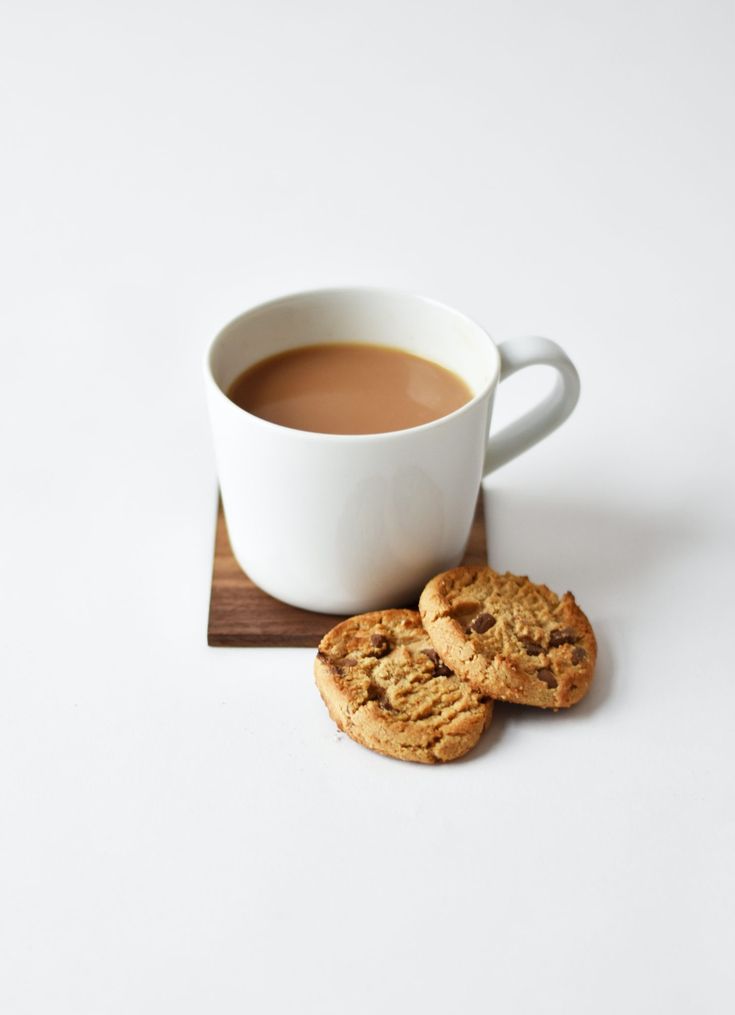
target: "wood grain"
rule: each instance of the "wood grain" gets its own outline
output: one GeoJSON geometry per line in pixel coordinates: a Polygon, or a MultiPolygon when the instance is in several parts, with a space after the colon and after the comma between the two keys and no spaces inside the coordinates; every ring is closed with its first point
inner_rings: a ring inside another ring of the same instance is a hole
{"type": "MultiPolygon", "coordinates": [[[[213,646],[247,647],[316,647],[324,634],[345,617],[311,612],[290,606],[271,597],[254,584],[242,570],[232,554],[221,502],[218,504],[208,627],[208,645],[213,646]]],[[[473,522],[463,563],[487,563],[487,553],[482,498],[480,497],[473,522]]]]}

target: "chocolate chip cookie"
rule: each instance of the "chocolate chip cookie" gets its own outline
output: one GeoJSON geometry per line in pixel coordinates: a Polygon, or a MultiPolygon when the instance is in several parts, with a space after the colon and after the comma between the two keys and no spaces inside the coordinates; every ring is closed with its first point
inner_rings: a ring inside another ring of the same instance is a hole
{"type": "Polygon", "coordinates": [[[487,567],[462,566],[439,575],[429,581],[421,596],[419,607],[424,626],[441,659],[478,693],[502,700],[545,708],[557,709],[575,704],[585,695],[591,683],[596,659],[596,642],[591,626],[569,591],[560,597],[544,585],[534,584],[526,577],[498,573],[487,567]]]}
{"type": "Polygon", "coordinates": [[[416,611],[394,609],[363,614],[343,621],[326,634],[320,643],[314,669],[317,686],[331,716],[338,726],[355,741],[379,753],[403,760],[429,763],[450,761],[464,755],[476,744],[492,715],[492,702],[474,693],[467,683],[457,678],[434,650],[416,611]]]}

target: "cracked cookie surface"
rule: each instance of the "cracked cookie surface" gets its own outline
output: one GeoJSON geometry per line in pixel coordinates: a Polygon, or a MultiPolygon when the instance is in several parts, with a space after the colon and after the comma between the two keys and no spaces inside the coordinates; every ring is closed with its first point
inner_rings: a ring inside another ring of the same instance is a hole
{"type": "Polygon", "coordinates": [[[340,729],[363,746],[395,758],[425,763],[446,762],[465,755],[476,743],[492,716],[492,701],[482,699],[451,672],[434,649],[416,611],[394,609],[367,613],[343,621],[327,633],[321,641],[314,668],[316,682],[330,715],[340,729]]]}
{"type": "Polygon", "coordinates": [[[478,693],[502,700],[545,708],[557,709],[573,705],[585,695],[592,681],[597,651],[595,637],[589,622],[569,591],[559,597],[546,586],[534,584],[526,577],[498,573],[487,567],[462,566],[431,578],[421,595],[419,607],[424,626],[441,659],[478,693]]]}

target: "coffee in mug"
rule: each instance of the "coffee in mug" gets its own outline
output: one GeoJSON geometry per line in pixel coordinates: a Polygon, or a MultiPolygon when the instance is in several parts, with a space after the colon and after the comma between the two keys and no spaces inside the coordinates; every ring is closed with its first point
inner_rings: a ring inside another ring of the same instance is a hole
{"type": "Polygon", "coordinates": [[[385,433],[416,427],[450,414],[473,398],[468,385],[452,371],[420,356],[395,348],[372,344],[333,343],[312,345],[286,351],[258,362],[241,373],[228,388],[228,397],[244,410],[262,419],[290,428],[318,433],[351,435],[385,433]]]}

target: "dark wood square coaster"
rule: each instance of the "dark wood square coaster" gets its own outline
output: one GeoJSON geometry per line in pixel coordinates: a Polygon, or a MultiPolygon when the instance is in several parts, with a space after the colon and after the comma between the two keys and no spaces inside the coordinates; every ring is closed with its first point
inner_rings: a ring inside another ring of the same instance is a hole
{"type": "MultiPolygon", "coordinates": [[[[213,646],[250,647],[316,647],[325,633],[344,617],[311,612],[290,606],[271,597],[254,584],[242,570],[232,554],[221,502],[218,506],[208,628],[208,645],[213,646]]],[[[472,526],[463,564],[487,564],[486,540],[482,497],[480,496],[472,526]]]]}

